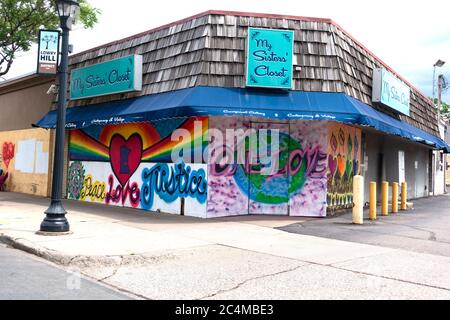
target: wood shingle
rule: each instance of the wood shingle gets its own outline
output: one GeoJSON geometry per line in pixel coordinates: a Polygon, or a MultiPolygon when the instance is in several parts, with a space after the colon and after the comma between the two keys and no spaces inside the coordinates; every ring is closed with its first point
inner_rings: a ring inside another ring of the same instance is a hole
{"type": "MultiPolygon", "coordinates": [[[[198,86],[245,87],[245,62],[246,40],[248,27],[287,29],[294,30],[295,35],[294,52],[294,63],[302,69],[294,72],[293,90],[336,92],[343,92],[371,106],[373,68],[384,67],[393,71],[334,22],[326,19],[216,11],[209,11],[187,19],[77,54],[70,57],[70,68],[77,68],[132,54],[141,54],[143,58],[143,92],[114,95],[70,102],[70,106],[100,103],[198,86]]],[[[437,116],[431,102],[411,85],[411,116],[395,115],[391,111],[376,106],[372,106],[430,133],[438,135],[437,116]]]]}

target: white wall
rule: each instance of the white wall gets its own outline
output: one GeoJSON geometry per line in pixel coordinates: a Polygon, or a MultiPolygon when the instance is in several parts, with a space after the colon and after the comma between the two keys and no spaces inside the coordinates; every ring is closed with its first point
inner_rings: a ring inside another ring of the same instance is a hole
{"type": "Polygon", "coordinates": [[[393,182],[399,182],[399,151],[405,151],[405,174],[408,185],[408,198],[411,199],[425,197],[429,196],[429,157],[430,149],[418,143],[414,143],[403,139],[386,135],[370,130],[365,130],[365,151],[362,159],[363,163],[365,157],[368,161],[364,165],[363,174],[365,177],[365,202],[369,201],[369,186],[371,181],[377,182],[378,192],[380,196],[382,181],[388,181],[391,186],[393,182]]]}

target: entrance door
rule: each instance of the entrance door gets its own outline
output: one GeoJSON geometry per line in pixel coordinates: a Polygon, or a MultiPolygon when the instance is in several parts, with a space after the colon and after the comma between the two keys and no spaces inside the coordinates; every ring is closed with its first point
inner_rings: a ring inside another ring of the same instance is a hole
{"type": "Polygon", "coordinates": [[[404,151],[400,151],[398,152],[399,168],[399,183],[401,184],[406,181],[405,164],[405,153],[404,151]]]}
{"type": "Polygon", "coordinates": [[[429,194],[430,196],[434,195],[435,189],[435,172],[436,174],[435,167],[435,156],[434,151],[430,151],[430,174],[429,172],[430,180],[429,194]]]}
{"type": "Polygon", "coordinates": [[[250,140],[249,153],[250,163],[248,164],[247,173],[249,181],[249,214],[285,215],[289,215],[289,183],[290,179],[289,168],[289,124],[285,123],[260,123],[252,122],[251,127],[254,131],[255,140],[250,140]]]}

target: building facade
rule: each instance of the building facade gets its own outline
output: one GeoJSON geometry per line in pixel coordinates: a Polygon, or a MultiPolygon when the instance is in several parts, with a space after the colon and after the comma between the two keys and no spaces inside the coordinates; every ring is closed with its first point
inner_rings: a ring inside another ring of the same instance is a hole
{"type": "Polygon", "coordinates": [[[0,166],[4,173],[9,173],[4,190],[7,191],[24,193],[42,196],[48,196],[50,192],[50,176],[49,171],[53,150],[53,135],[51,130],[32,127],[51,109],[53,96],[47,93],[51,85],[55,83],[55,77],[42,77],[35,74],[32,74],[6,81],[0,83],[0,166]]]}
{"type": "MultiPolygon", "coordinates": [[[[429,196],[433,166],[431,158],[434,150],[450,151],[447,144],[440,139],[437,118],[432,102],[335,23],[327,19],[217,11],[209,11],[177,22],[71,56],[70,106],[67,117],[68,136],[67,195],[71,199],[207,218],[253,214],[323,217],[353,205],[352,185],[354,175],[364,175],[367,191],[370,181],[408,182],[409,199],[429,196]],[[408,93],[392,95],[407,111],[373,101],[375,69],[386,73],[408,93]],[[285,39],[292,54],[280,55],[276,50],[285,39]],[[270,161],[262,161],[261,145],[265,145],[270,161]],[[251,66],[260,61],[253,76],[249,75],[251,66]],[[254,61],[249,60],[252,44],[254,61]]],[[[40,126],[50,128],[55,126],[55,112],[51,112],[39,122],[40,126]]]]}

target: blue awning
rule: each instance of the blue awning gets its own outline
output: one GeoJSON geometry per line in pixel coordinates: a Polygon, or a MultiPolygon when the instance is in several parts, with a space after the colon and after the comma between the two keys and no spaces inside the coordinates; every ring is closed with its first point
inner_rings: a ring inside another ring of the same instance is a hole
{"type": "MultiPolygon", "coordinates": [[[[351,124],[371,127],[382,132],[425,144],[435,148],[450,152],[450,147],[442,139],[378,111],[367,105],[343,93],[310,92],[296,91],[276,91],[270,92],[254,89],[207,87],[196,87],[107,103],[67,109],[66,129],[78,129],[94,125],[118,124],[131,122],[152,121],[178,117],[219,115],[234,116],[252,116],[283,120],[297,119],[306,120],[328,120],[351,124]]],[[[53,129],[56,125],[56,111],[51,111],[36,124],[40,127],[53,129]]]]}

